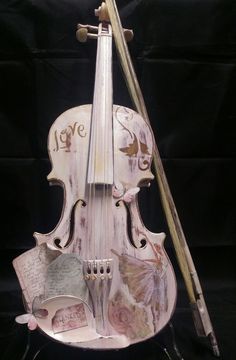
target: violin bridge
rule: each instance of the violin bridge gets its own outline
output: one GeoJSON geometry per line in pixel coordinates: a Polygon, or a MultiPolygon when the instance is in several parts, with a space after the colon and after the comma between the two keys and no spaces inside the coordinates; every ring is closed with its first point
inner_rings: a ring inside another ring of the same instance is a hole
{"type": "Polygon", "coordinates": [[[104,259],[102,260],[87,260],[83,261],[83,268],[84,278],[88,287],[90,293],[93,311],[96,322],[96,331],[100,334],[107,337],[110,333],[108,317],[108,302],[111,285],[113,270],[113,259],[104,259]]]}

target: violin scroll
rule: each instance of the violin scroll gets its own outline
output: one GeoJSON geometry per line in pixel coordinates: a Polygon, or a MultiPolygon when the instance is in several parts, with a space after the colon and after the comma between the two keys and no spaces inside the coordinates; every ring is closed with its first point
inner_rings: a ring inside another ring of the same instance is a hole
{"type": "Polygon", "coordinates": [[[95,16],[97,16],[98,17],[100,22],[104,22],[104,21],[108,22],[110,21],[108,12],[107,7],[105,3],[106,2],[102,2],[101,6],[97,9],[95,9],[95,16]]]}
{"type": "MultiPolygon", "coordinates": [[[[97,39],[98,35],[98,28],[97,26],[78,24],[77,26],[76,37],[78,41],[82,43],[86,42],[88,38],[93,39],[97,39]]],[[[103,23],[102,30],[106,30],[107,26],[107,23],[110,21],[107,6],[103,1],[102,4],[98,9],[95,9],[95,14],[99,19],[99,21],[103,23]]],[[[128,42],[132,41],[134,34],[133,35],[133,30],[129,29],[123,28],[123,31],[126,42],[128,42]]]]}

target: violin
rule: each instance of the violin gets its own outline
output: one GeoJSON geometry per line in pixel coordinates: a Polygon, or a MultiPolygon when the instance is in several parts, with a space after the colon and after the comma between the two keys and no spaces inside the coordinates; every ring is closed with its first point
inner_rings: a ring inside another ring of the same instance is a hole
{"type": "Polygon", "coordinates": [[[64,201],[61,217],[54,230],[46,234],[34,233],[38,247],[46,246],[52,254],[57,254],[50,263],[47,270],[43,299],[41,298],[40,308],[46,312],[46,316],[37,316],[37,325],[45,333],[55,340],[74,346],[95,349],[118,349],[149,339],[158,333],[169,321],[175,308],[176,296],[176,281],[173,269],[163,245],[165,234],[150,232],[144,225],[140,215],[137,195],[141,186],[147,186],[153,178],[151,168],[153,153],[153,132],[140,114],[129,108],[113,104],[112,87],[112,27],[104,16],[104,3],[99,12],[100,21],[98,28],[80,25],[77,36],[83,41],[89,36],[97,39],[96,69],[93,99],[93,104],[75,107],[66,111],[57,118],[51,127],[48,138],[48,150],[52,168],[48,178],[51,183],[61,185],[64,192],[64,201]],[[55,294],[55,283],[59,284],[55,294]],[[66,278],[62,285],[62,277],[66,278]]]}

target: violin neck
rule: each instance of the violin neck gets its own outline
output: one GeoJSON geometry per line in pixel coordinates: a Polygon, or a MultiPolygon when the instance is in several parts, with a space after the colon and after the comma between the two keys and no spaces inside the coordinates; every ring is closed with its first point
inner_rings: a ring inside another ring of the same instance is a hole
{"type": "Polygon", "coordinates": [[[91,123],[90,142],[90,151],[87,180],[88,184],[100,184],[113,185],[113,124],[112,117],[113,101],[112,70],[112,32],[110,24],[106,29],[101,24],[99,25],[97,51],[96,68],[94,92],[91,123]]]}

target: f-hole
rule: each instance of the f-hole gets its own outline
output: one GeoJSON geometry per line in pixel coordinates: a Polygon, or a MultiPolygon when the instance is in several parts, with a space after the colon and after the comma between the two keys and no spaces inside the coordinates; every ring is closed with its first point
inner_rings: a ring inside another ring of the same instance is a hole
{"type": "MultiPolygon", "coordinates": [[[[126,203],[122,201],[125,206],[127,215],[127,231],[129,240],[132,246],[136,248],[137,249],[144,248],[146,246],[147,242],[148,241],[144,238],[143,237],[140,241],[140,246],[138,247],[136,246],[134,241],[132,232],[131,217],[129,207],[126,203]]],[[[117,207],[119,207],[121,201],[117,201],[116,204],[117,207]]]]}
{"type": "Polygon", "coordinates": [[[55,238],[54,241],[54,245],[59,249],[63,249],[69,246],[72,240],[74,232],[75,220],[75,212],[77,205],[77,204],[81,203],[81,207],[85,207],[86,206],[86,202],[84,200],[80,199],[79,200],[75,202],[74,206],[72,208],[70,216],[70,230],[68,239],[64,247],[60,246],[61,240],[60,238],[55,238]]]}

